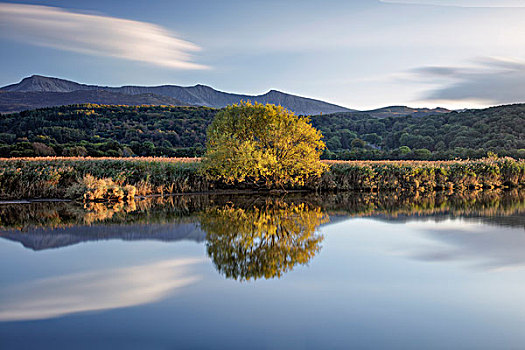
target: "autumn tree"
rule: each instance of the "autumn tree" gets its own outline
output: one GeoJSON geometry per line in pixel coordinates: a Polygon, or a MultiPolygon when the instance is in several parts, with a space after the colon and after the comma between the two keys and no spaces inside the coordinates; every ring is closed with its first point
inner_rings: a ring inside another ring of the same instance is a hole
{"type": "Polygon", "coordinates": [[[207,149],[203,162],[203,169],[210,178],[232,184],[244,182],[250,184],[269,187],[281,187],[285,185],[302,185],[310,178],[320,176],[327,166],[320,161],[320,156],[325,146],[322,140],[322,134],[311,125],[308,117],[297,116],[283,108],[275,105],[244,102],[237,105],[230,105],[218,113],[207,131],[207,149]]]}

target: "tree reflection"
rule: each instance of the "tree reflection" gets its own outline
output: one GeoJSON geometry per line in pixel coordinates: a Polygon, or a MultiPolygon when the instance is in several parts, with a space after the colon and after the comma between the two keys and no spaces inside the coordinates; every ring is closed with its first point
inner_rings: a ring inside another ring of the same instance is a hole
{"type": "Polygon", "coordinates": [[[324,237],[316,232],[320,224],[327,222],[329,218],[320,208],[303,203],[290,203],[277,199],[268,199],[262,205],[245,208],[237,207],[231,204],[206,210],[200,219],[201,227],[207,234],[207,252],[219,272],[229,278],[244,280],[263,278],[267,279],[281,276],[292,269],[297,265],[303,265],[309,262],[321,248],[320,244],[324,237]]]}

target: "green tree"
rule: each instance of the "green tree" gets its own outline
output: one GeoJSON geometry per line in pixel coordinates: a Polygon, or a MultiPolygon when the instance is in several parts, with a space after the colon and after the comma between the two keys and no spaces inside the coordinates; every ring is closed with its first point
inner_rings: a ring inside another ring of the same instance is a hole
{"type": "Polygon", "coordinates": [[[88,153],[87,149],[85,147],[81,146],[75,146],[71,147],[67,147],[63,149],[62,154],[65,156],[78,156],[82,157],[87,155],[88,153]]]}
{"type": "Polygon", "coordinates": [[[411,153],[411,149],[407,146],[402,146],[398,148],[398,151],[399,155],[404,156],[409,155],[407,154],[411,153]]]}
{"type": "Polygon", "coordinates": [[[375,133],[369,133],[371,134],[367,134],[363,135],[363,140],[371,144],[378,145],[380,145],[382,138],[375,133]]]}
{"type": "Polygon", "coordinates": [[[366,146],[366,142],[358,138],[352,140],[351,145],[352,148],[364,148],[366,146]]]}
{"type": "Polygon", "coordinates": [[[308,118],[295,115],[280,106],[245,103],[240,104],[229,106],[219,112],[208,129],[207,151],[203,160],[203,169],[210,178],[231,183],[245,182],[259,186],[273,187],[288,184],[304,184],[309,178],[320,176],[327,166],[320,162],[320,156],[325,146],[320,132],[312,127],[308,118]]]}
{"type": "Polygon", "coordinates": [[[421,159],[426,160],[430,158],[432,154],[428,149],[423,148],[421,149],[415,149],[413,152],[417,159],[421,159]]]}
{"type": "Polygon", "coordinates": [[[327,148],[331,150],[337,150],[341,148],[342,148],[342,144],[341,140],[339,136],[333,136],[329,138],[326,143],[327,148]]]}

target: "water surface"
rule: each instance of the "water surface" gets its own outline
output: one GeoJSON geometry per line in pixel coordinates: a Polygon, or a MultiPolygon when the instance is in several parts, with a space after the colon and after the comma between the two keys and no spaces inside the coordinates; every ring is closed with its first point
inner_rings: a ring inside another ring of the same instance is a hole
{"type": "Polygon", "coordinates": [[[80,205],[72,203],[38,203],[0,206],[0,347],[7,349],[37,348],[134,349],[221,348],[285,349],[320,348],[474,349],[521,348],[525,346],[525,248],[525,195],[515,191],[470,193],[458,195],[435,194],[397,195],[362,194],[292,195],[282,197],[246,196],[188,196],[146,200],[133,203],[80,205]]]}

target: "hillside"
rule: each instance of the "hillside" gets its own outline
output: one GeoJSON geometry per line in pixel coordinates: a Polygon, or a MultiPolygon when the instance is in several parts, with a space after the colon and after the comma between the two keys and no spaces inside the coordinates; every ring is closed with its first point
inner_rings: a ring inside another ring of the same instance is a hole
{"type": "MultiPolygon", "coordinates": [[[[195,107],[141,106],[136,107],[93,105],[76,105],[41,109],[0,116],[0,157],[46,155],[69,155],[112,156],[131,155],[154,156],[199,156],[203,154],[206,140],[206,129],[218,109],[195,107]]],[[[333,159],[435,159],[478,158],[486,156],[489,151],[504,156],[525,157],[525,104],[494,107],[483,110],[472,110],[425,116],[375,117],[361,113],[342,113],[317,115],[311,118],[313,125],[322,131],[328,149],[323,157],[333,159]]]]}
{"type": "MultiPolygon", "coordinates": [[[[0,89],[4,92],[18,92],[18,105],[25,105],[31,108],[41,107],[44,102],[48,106],[57,106],[71,104],[67,99],[61,100],[59,94],[49,101],[42,99],[39,105],[31,105],[34,98],[32,94],[27,94],[27,100],[23,99],[24,94],[39,92],[55,92],[68,93],[66,92],[99,90],[128,95],[128,100],[133,103],[118,103],[135,105],[142,104],[132,100],[136,95],[150,94],[157,95],[157,99],[164,97],[176,99],[183,105],[191,105],[221,108],[234,103],[238,103],[242,100],[280,105],[298,114],[309,115],[313,114],[343,112],[352,110],[337,105],[313,99],[302,97],[273,90],[261,95],[249,95],[228,93],[216,90],[208,86],[198,85],[187,87],[172,85],[155,86],[151,87],[137,86],[108,87],[82,84],[62,79],[35,75],[23,79],[20,83],[6,86],[0,89]]],[[[21,111],[16,106],[5,104],[0,104],[0,111],[21,111]]],[[[94,100],[84,100],[83,103],[98,103],[94,100]]]]}
{"type": "Polygon", "coordinates": [[[117,105],[127,105],[131,106],[138,105],[163,105],[182,106],[187,104],[179,100],[170,97],[146,93],[132,96],[130,95],[102,90],[78,90],[67,92],[51,92],[41,91],[21,92],[15,91],[11,92],[5,91],[0,91],[0,113],[13,112],[38,108],[57,106],[64,105],[83,104],[90,103],[94,104],[117,105]]]}
{"type": "Polygon", "coordinates": [[[312,118],[313,125],[322,130],[326,144],[329,150],[325,156],[336,159],[434,159],[479,158],[484,156],[489,152],[516,157],[525,157],[525,104],[514,104],[479,110],[469,110],[431,115],[423,117],[413,116],[374,118],[366,114],[352,113],[341,113],[319,116],[312,118]]]}
{"type": "Polygon", "coordinates": [[[383,117],[404,116],[411,115],[420,117],[429,115],[447,113],[451,112],[450,110],[443,108],[436,108],[432,109],[428,108],[413,108],[405,106],[390,106],[377,109],[365,111],[362,111],[362,113],[367,114],[374,117],[383,117]]]}

